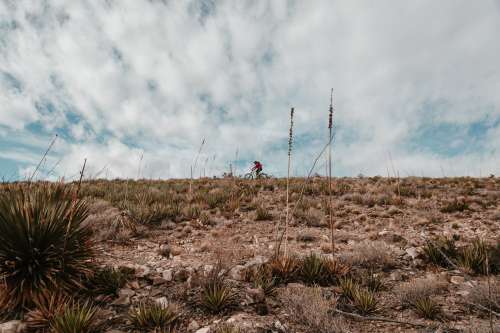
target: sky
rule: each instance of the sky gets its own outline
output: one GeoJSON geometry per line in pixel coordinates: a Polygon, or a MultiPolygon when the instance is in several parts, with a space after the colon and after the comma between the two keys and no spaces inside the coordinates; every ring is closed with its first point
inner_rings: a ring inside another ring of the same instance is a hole
{"type": "MultiPolygon", "coordinates": [[[[237,174],[245,173],[253,160],[262,161],[265,171],[276,176],[286,176],[288,133],[290,108],[295,107],[291,174],[297,177],[308,173],[316,157],[328,140],[328,112],[332,88],[334,109],[333,176],[375,175],[426,176],[436,177],[500,175],[500,0],[420,0],[416,1],[288,0],[222,1],[208,0],[54,0],[50,1],[0,0],[0,177],[5,180],[28,179],[42,160],[36,179],[75,179],[86,158],[86,178],[187,178],[205,139],[193,174],[211,176],[228,172],[230,163],[237,174]],[[57,133],[57,137],[46,158],[42,157],[57,133]]],[[[314,172],[326,173],[326,159],[321,157],[314,172]]]]}

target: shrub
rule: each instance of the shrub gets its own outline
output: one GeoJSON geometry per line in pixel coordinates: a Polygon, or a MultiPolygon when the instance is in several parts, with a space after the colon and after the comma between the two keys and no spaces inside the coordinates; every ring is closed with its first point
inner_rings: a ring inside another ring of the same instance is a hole
{"type": "Polygon", "coordinates": [[[71,302],[66,306],[62,312],[55,315],[51,323],[51,332],[56,333],[90,333],[97,332],[96,320],[97,308],[89,303],[79,304],[81,303],[71,302]]]}
{"type": "Polygon", "coordinates": [[[340,279],[340,281],[341,295],[348,300],[353,300],[354,295],[355,291],[358,287],[357,283],[351,278],[349,277],[345,277],[340,279]]]}
{"type": "Polygon", "coordinates": [[[172,332],[178,323],[180,315],[177,307],[173,305],[166,306],[162,304],[154,303],[150,303],[142,302],[138,306],[132,307],[129,313],[129,319],[134,327],[141,330],[159,330],[162,332],[172,332]]]}
{"type": "Polygon", "coordinates": [[[86,202],[81,200],[72,200],[69,191],[61,186],[45,186],[37,188],[14,190],[9,191],[0,196],[0,282],[0,288],[5,289],[4,296],[0,301],[0,308],[9,309],[19,309],[33,306],[33,300],[56,290],[67,294],[81,287],[82,278],[91,274],[89,263],[94,254],[94,249],[90,229],[82,224],[88,214],[86,202]]]}
{"type": "Polygon", "coordinates": [[[490,250],[488,246],[482,241],[478,239],[476,239],[469,245],[463,248],[459,253],[458,263],[460,267],[471,273],[482,274],[486,274],[487,270],[491,271],[491,261],[488,263],[490,267],[486,265],[490,250]]]}
{"type": "Polygon", "coordinates": [[[465,199],[460,199],[456,198],[453,200],[448,202],[442,207],[440,211],[444,213],[462,212],[470,208],[469,207],[469,206],[465,199]]]}
{"type": "Polygon", "coordinates": [[[37,295],[37,299],[33,301],[35,305],[35,309],[29,311],[24,318],[29,331],[44,332],[49,329],[50,326],[55,317],[63,312],[68,305],[70,300],[67,296],[59,293],[56,293],[51,295],[37,295]]]}
{"type": "Polygon", "coordinates": [[[395,266],[394,253],[391,247],[384,242],[380,241],[368,242],[370,241],[363,241],[365,242],[358,243],[353,247],[352,251],[345,256],[346,261],[352,266],[357,265],[371,269],[379,268],[384,269],[395,266]]]}
{"type": "Polygon", "coordinates": [[[260,265],[252,274],[252,280],[254,288],[262,288],[266,296],[274,295],[276,287],[276,278],[273,277],[270,267],[267,265],[260,265]]]}
{"type": "Polygon", "coordinates": [[[403,307],[414,307],[418,300],[436,295],[443,291],[446,287],[446,282],[433,278],[419,278],[412,281],[401,284],[400,286],[396,288],[396,293],[403,307]]]}
{"type": "Polygon", "coordinates": [[[295,322],[308,328],[307,332],[328,333],[338,333],[348,331],[344,322],[332,316],[331,312],[336,306],[336,300],[332,299],[328,300],[321,295],[321,289],[317,287],[299,287],[297,288],[288,288],[284,289],[280,296],[283,306],[287,309],[289,313],[293,314],[292,318],[295,322]]]}
{"type": "Polygon", "coordinates": [[[375,274],[373,271],[368,271],[368,272],[363,275],[362,274],[361,281],[362,285],[363,285],[369,290],[373,292],[377,292],[383,290],[384,288],[384,284],[380,275],[375,274]]]}
{"type": "Polygon", "coordinates": [[[475,310],[479,310],[481,312],[489,312],[485,309],[490,309],[496,312],[500,312],[500,280],[496,279],[491,279],[490,286],[488,286],[487,282],[483,282],[474,287],[471,288],[468,297],[467,301],[469,305],[473,304],[475,310]],[[491,300],[490,297],[490,292],[491,294],[491,300]]]}

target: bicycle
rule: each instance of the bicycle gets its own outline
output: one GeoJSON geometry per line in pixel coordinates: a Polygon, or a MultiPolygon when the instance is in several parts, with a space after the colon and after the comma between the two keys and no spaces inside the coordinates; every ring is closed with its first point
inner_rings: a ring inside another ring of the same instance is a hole
{"type": "Polygon", "coordinates": [[[244,179],[268,179],[273,177],[267,174],[262,172],[257,176],[257,175],[256,171],[252,171],[248,173],[247,172],[244,176],[244,179]]]}

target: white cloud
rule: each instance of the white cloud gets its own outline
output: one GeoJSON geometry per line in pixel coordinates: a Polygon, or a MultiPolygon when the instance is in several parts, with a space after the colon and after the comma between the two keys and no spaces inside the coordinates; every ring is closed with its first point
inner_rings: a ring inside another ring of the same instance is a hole
{"type": "MultiPolygon", "coordinates": [[[[446,123],[465,125],[483,121],[493,121],[500,117],[500,48],[496,32],[500,30],[500,8],[497,2],[441,1],[398,2],[381,0],[375,4],[346,1],[216,1],[213,9],[208,1],[95,1],[83,2],[58,0],[50,2],[4,1],[0,5],[0,42],[0,73],[8,73],[21,82],[22,92],[16,92],[4,82],[0,86],[0,125],[19,130],[38,120],[48,133],[64,130],[68,136],[55,158],[63,158],[57,171],[59,176],[76,171],[86,156],[93,173],[107,165],[110,177],[136,177],[140,153],[144,152],[144,163],[153,177],[186,177],[202,138],[207,138],[206,156],[217,156],[211,168],[222,174],[238,148],[242,160],[262,159],[274,174],[284,173],[289,107],[296,106],[296,134],[311,140],[326,136],[326,125],[330,86],[335,89],[336,121],[339,130],[335,147],[337,174],[385,174],[389,151],[397,168],[419,175],[441,175],[442,165],[453,164],[456,174],[472,173],[479,160],[489,172],[497,172],[494,138],[498,139],[498,128],[489,131],[483,151],[465,152],[460,158],[411,149],[405,144],[422,127],[446,123]],[[35,109],[35,103],[52,102],[54,113],[35,109]]],[[[298,173],[302,171],[321,146],[310,141],[299,147],[295,155],[298,173]]]]}

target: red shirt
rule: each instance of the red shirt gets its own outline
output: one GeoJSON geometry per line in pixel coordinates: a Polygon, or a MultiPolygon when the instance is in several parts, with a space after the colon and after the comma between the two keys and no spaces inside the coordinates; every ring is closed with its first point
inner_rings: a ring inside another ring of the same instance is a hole
{"type": "Polygon", "coordinates": [[[254,164],[254,169],[262,169],[262,164],[259,162],[255,163],[254,164]]]}

